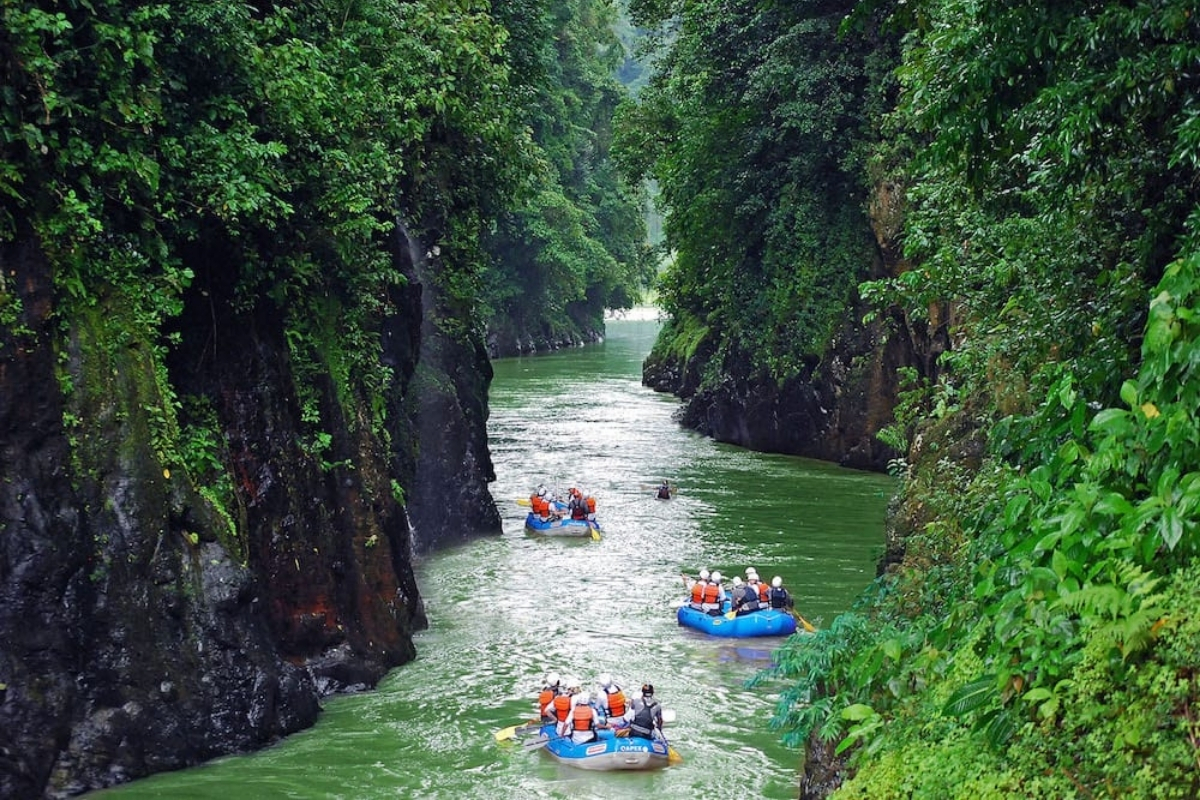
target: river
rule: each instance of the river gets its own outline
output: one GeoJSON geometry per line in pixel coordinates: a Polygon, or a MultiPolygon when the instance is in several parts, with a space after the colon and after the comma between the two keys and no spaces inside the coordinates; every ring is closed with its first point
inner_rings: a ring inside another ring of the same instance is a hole
{"type": "Polygon", "coordinates": [[[783,746],[768,725],[780,686],[745,687],[783,639],[721,640],[677,626],[672,606],[683,597],[682,573],[707,568],[732,576],[753,565],[764,578],[781,575],[802,615],[819,627],[847,609],[872,578],[882,548],[884,510],[893,485],[888,476],[847,470],[817,461],[745,451],[685,431],[671,420],[679,401],[640,386],[640,368],[659,327],[653,319],[609,321],[607,342],[554,354],[497,361],[490,396],[489,436],[497,474],[492,490],[504,521],[504,534],[433,554],[416,563],[417,576],[428,610],[430,629],[417,635],[418,659],[388,675],[374,692],[327,699],[319,724],[268,749],[134,782],[98,795],[128,798],[420,798],[525,800],[529,798],[714,797],[795,798],[798,752],[783,746]],[[494,740],[494,731],[528,718],[546,672],[578,675],[586,685],[606,670],[629,690],[653,682],[658,699],[678,717],[666,732],[683,763],[651,773],[592,773],[557,764],[545,753],[494,740]],[[540,482],[563,488],[578,485],[595,495],[604,537],[599,541],[533,537],[522,530],[526,509],[517,504],[540,482]],[[652,488],[666,478],[679,487],[671,501],[655,501],[652,488]]]}

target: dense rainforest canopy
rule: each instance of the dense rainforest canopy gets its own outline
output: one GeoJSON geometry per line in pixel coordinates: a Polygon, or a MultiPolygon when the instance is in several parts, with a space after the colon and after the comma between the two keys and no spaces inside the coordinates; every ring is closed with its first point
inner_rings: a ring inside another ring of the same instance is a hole
{"type": "Polygon", "coordinates": [[[753,363],[764,381],[780,380],[827,346],[832,325],[857,293],[917,324],[946,325],[952,346],[929,372],[913,370],[887,438],[907,454],[892,465],[904,482],[889,525],[902,548],[855,612],[785,650],[775,674],[792,680],[774,722],[790,742],[809,744],[803,794],[854,797],[1195,797],[1200,791],[1200,623],[1194,601],[1200,586],[1200,404],[1198,298],[1200,283],[1200,22],[1193,2],[802,1],[634,0],[634,21],[660,31],[657,70],[618,128],[622,162],[661,185],[673,262],[660,287],[672,320],[655,347],[693,353],[711,343],[706,380],[720,382],[730,356],[753,363]],[[904,260],[898,278],[863,282],[863,258],[893,244],[904,260]],[[873,215],[878,246],[861,230],[873,205],[903,213],[890,231],[873,215]]]}
{"type": "MultiPolygon", "coordinates": [[[[627,92],[616,76],[631,60],[626,46],[617,35],[618,7],[594,0],[563,0],[542,4],[496,3],[493,13],[508,31],[513,98],[544,158],[532,192],[491,224],[484,243],[489,257],[484,296],[484,313],[496,341],[493,353],[510,355],[516,338],[552,345],[603,331],[604,310],[630,308],[653,277],[654,265],[646,240],[645,199],[639,184],[626,183],[609,157],[614,109],[627,92]]],[[[625,69],[635,81],[637,70],[625,69]]]]}
{"type": "MultiPolygon", "coordinates": [[[[103,366],[134,352],[151,366],[134,411],[165,475],[184,472],[223,519],[228,552],[249,555],[211,397],[189,393],[179,355],[205,351],[205,331],[188,325],[213,299],[245,312],[268,307],[281,315],[304,451],[325,473],[347,467],[318,385],[332,384],[352,424],[385,444],[393,437],[394,364],[382,356],[382,321],[407,310],[404,248],[422,244],[431,322],[448,341],[478,344],[489,327],[513,339],[568,339],[598,324],[603,308],[628,305],[651,268],[642,221],[641,180],[653,179],[661,191],[670,261],[659,289],[670,318],[658,347],[686,356],[706,352],[704,381],[718,384],[732,363],[746,364],[763,385],[810,376],[851,304],[869,298],[888,319],[946,327],[953,346],[932,370],[915,371],[886,438],[906,456],[892,465],[905,484],[890,523],[902,549],[855,611],[784,651],[775,675],[789,680],[775,723],[787,740],[809,747],[804,793],[840,786],[842,797],[1195,797],[1200,791],[1200,622],[1195,615],[1200,539],[1200,330],[1200,21],[1188,0],[1033,2],[1029,0],[630,0],[630,14],[656,47],[650,79],[610,124],[623,95],[612,74],[624,63],[611,4],[597,0],[452,0],[273,3],[4,2],[0,30],[0,246],[35,245],[50,269],[53,330],[36,330],[15,269],[0,270],[1,357],[53,348],[75,482],[93,479],[103,446],[83,395],[108,391],[107,375],[76,370],[80,350],[104,351],[103,366]],[[870,266],[891,245],[903,256],[898,278],[872,281],[870,266]],[[877,207],[892,209],[895,227],[880,231],[877,207]]],[[[97,540],[91,582],[103,584],[111,543],[97,540]]]]}
{"type": "Polygon", "coordinates": [[[489,328],[526,340],[575,342],[602,330],[602,309],[632,303],[648,270],[641,194],[612,170],[608,118],[624,92],[612,74],[627,56],[613,33],[615,10],[603,0],[251,2],[5,1],[0,7],[0,592],[0,795],[79,792],[263,744],[313,723],[320,695],[365,685],[414,656],[412,634],[426,623],[411,554],[451,538],[501,532],[487,482],[495,477],[486,442],[489,328]]]}
{"type": "MultiPolygon", "coordinates": [[[[379,433],[390,369],[379,357],[379,319],[395,311],[394,292],[407,281],[396,265],[397,230],[427,244],[437,255],[432,281],[444,309],[439,326],[462,340],[481,335],[487,325],[561,326],[571,303],[580,322],[599,327],[603,308],[629,306],[648,277],[641,196],[615,175],[608,158],[606,119],[622,93],[612,74],[624,53],[613,33],[614,10],[601,1],[465,2],[276,3],[261,9],[239,2],[134,4],[101,0],[89,3],[5,3],[0,49],[4,88],[0,98],[0,241],[38,240],[53,265],[57,314],[68,321],[94,307],[116,315],[163,357],[184,337],[201,334],[175,325],[199,255],[221,254],[229,299],[247,309],[268,302],[286,313],[294,367],[301,377],[330,368],[339,387],[360,382],[373,401],[379,433]]],[[[207,433],[174,430],[184,403],[163,374],[157,440],[166,458],[222,484],[207,433]]],[[[21,301],[8,276],[0,275],[0,319],[20,336],[21,301]]],[[[305,418],[311,423],[309,447],[318,457],[329,443],[313,398],[300,381],[305,418]]]]}

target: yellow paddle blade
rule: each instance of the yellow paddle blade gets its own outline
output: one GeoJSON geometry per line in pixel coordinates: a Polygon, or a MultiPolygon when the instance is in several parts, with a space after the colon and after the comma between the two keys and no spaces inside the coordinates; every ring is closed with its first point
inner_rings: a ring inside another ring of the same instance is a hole
{"type": "Polygon", "coordinates": [[[528,721],[501,729],[494,734],[496,741],[504,741],[513,738],[519,733],[526,733],[539,728],[542,723],[538,720],[528,720],[528,721]]]}
{"type": "Polygon", "coordinates": [[[802,626],[807,632],[812,633],[816,632],[816,628],[801,615],[792,609],[788,611],[802,626]]]}
{"type": "Polygon", "coordinates": [[[596,529],[592,529],[591,534],[591,538],[595,541],[601,541],[601,536],[600,532],[596,529]]]}
{"type": "Polygon", "coordinates": [[[527,498],[518,498],[516,502],[519,506],[530,507],[532,502],[527,498]]]}
{"type": "Polygon", "coordinates": [[[723,615],[728,620],[734,620],[736,617],[736,611],[731,610],[723,615]]]}
{"type": "Polygon", "coordinates": [[[678,764],[683,763],[683,758],[674,748],[669,746],[668,749],[668,764],[678,764]]]}

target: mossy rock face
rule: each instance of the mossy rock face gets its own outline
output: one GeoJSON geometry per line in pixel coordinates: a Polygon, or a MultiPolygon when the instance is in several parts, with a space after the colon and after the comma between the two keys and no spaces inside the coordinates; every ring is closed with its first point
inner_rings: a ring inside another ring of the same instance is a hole
{"type": "MultiPolygon", "coordinates": [[[[415,472],[415,424],[400,417],[401,403],[391,405],[390,442],[377,437],[362,386],[337,387],[317,374],[310,384],[330,441],[324,464],[300,446],[305,432],[284,336],[285,319],[268,305],[236,311],[226,296],[233,282],[217,270],[202,272],[178,322],[212,334],[184,338],[169,354],[116,307],[86,306],[68,315],[53,308],[49,269],[34,245],[0,246],[0,262],[13,268],[23,293],[21,329],[0,328],[0,446],[5,454],[5,479],[0,482],[2,520],[0,636],[5,643],[0,724],[23,759],[0,769],[0,796],[74,794],[266,744],[315,722],[321,694],[372,686],[388,669],[414,658],[412,632],[426,624],[411,564],[410,523],[392,482],[415,472]],[[205,398],[232,490],[210,496],[179,460],[175,396],[205,398]]],[[[469,400],[457,406],[465,424],[482,432],[487,373],[485,358],[465,360],[445,386],[469,400]]],[[[415,338],[397,324],[389,351],[400,397],[416,368],[415,338]]],[[[419,320],[419,305],[403,313],[419,320]]]]}
{"type": "Polygon", "coordinates": [[[498,318],[489,322],[486,338],[486,349],[490,358],[505,358],[554,351],[602,341],[604,337],[603,318],[578,321],[569,317],[558,320],[526,320],[498,318]]]}
{"type": "Polygon", "coordinates": [[[682,424],[718,440],[757,450],[806,456],[857,468],[881,471],[899,454],[874,436],[891,421],[899,387],[897,370],[918,360],[909,338],[886,335],[886,323],[861,324],[862,314],[852,311],[824,353],[800,357],[798,374],[779,383],[749,366],[754,361],[745,354],[721,351],[720,332],[694,323],[668,322],[643,366],[643,384],[660,391],[673,393],[686,401],[680,417],[682,424]]]}

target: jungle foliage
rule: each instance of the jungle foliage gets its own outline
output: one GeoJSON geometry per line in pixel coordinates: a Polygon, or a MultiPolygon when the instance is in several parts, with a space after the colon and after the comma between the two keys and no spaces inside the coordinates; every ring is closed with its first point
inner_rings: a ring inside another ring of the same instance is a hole
{"type": "MultiPolygon", "coordinates": [[[[837,797],[1131,797],[1182,798],[1200,795],[1200,634],[1195,607],[1200,529],[1200,316],[1200,26],[1193,3],[1182,0],[1059,3],[919,0],[859,3],[842,30],[879,23],[903,39],[899,53],[883,47],[859,57],[890,62],[864,77],[863,97],[887,98],[894,74],[900,93],[885,115],[864,118],[866,157],[840,161],[862,183],[882,177],[906,190],[901,242],[910,268],[896,279],[862,284],[862,293],[919,321],[935,306],[952,308],[952,350],[942,357],[934,382],[915,386],[902,404],[907,463],[895,524],[910,524],[904,558],[875,583],[857,608],[809,639],[789,643],[769,677],[787,679],[775,724],[789,743],[828,742],[852,767],[837,797]],[[963,435],[986,438],[982,459],[960,462],[949,455],[963,435]]],[[[787,51],[787,98],[800,103],[797,81],[837,65],[836,48],[855,49],[870,37],[788,50],[788,27],[758,28],[747,23],[826,10],[825,31],[850,10],[832,3],[644,1],[633,7],[673,24],[678,40],[631,118],[630,163],[655,175],[669,204],[668,237],[679,257],[662,290],[675,319],[701,318],[727,348],[750,342],[769,352],[774,372],[820,339],[823,302],[810,264],[799,258],[769,274],[773,248],[751,221],[774,219],[792,197],[745,168],[743,147],[789,130],[794,163],[823,164],[830,150],[803,130],[830,128],[839,117],[818,106],[797,130],[743,102],[736,65],[787,51]],[[787,323],[769,313],[779,285],[790,280],[810,306],[787,309],[787,323]],[[751,183],[770,199],[742,217],[751,183]],[[758,339],[744,331],[752,319],[769,319],[758,339]],[[713,61],[697,54],[701,29],[713,61]]],[[[795,225],[790,253],[812,241],[795,225]]],[[[862,277],[851,267],[822,285],[862,277]]]]}
{"type": "Polygon", "coordinates": [[[692,2],[632,2],[630,13],[659,43],[649,84],[619,113],[616,146],[619,161],[635,176],[656,179],[667,214],[665,249],[673,256],[659,284],[660,304],[673,320],[655,349],[680,355],[686,343],[672,339],[672,331],[704,328],[716,346],[715,364],[744,358],[753,374],[780,382],[800,374],[808,357],[822,353],[872,264],[872,244],[865,212],[867,183],[863,165],[873,128],[870,121],[886,110],[889,39],[861,26],[841,36],[838,32],[852,2],[765,3],[752,0],[692,2]]]}
{"type": "Polygon", "coordinates": [[[520,4],[495,3],[494,14],[512,33],[508,59],[517,117],[527,126],[542,156],[533,186],[492,222],[485,240],[489,266],[483,299],[489,326],[551,338],[603,329],[603,310],[632,307],[653,276],[654,262],[646,241],[643,191],[619,175],[610,156],[613,112],[627,92],[616,78],[628,55],[616,32],[618,7],[603,0],[536,0],[520,4]]]}
{"type": "MultiPolygon", "coordinates": [[[[489,319],[531,286],[544,287],[548,303],[628,304],[642,281],[640,199],[615,177],[607,161],[608,116],[618,100],[607,2],[446,0],[277,3],[256,6],[228,0],[186,4],[88,0],[48,3],[16,0],[2,4],[0,35],[0,242],[38,242],[53,269],[54,309],[64,331],[89,307],[118,321],[123,339],[151,347],[160,369],[185,336],[202,336],[176,324],[199,268],[209,270],[239,310],[269,309],[285,317],[286,337],[310,454],[324,461],[330,438],[312,381],[320,375],[371,410],[374,434],[385,437],[383,395],[395,389],[391,368],[380,360],[379,320],[404,312],[396,291],[405,281],[397,244],[400,229],[439,254],[428,277],[437,289],[441,331],[465,339],[480,338],[489,319]]],[[[153,417],[163,420],[162,460],[218,487],[220,454],[195,443],[219,441],[197,398],[177,398],[168,379],[153,417]]],[[[0,275],[0,322],[19,337],[22,308],[11,274],[0,275]]]]}

